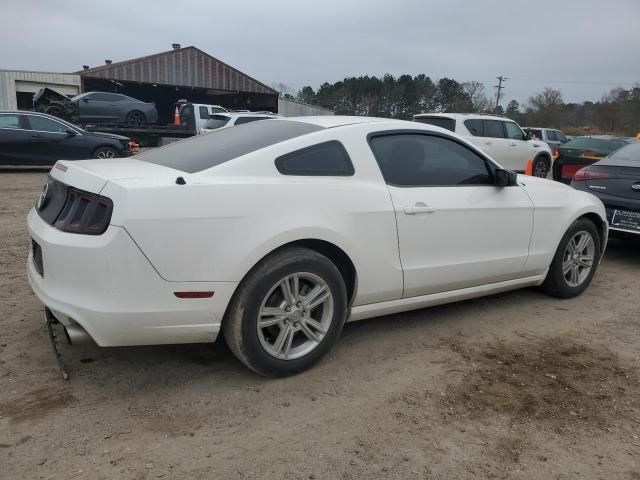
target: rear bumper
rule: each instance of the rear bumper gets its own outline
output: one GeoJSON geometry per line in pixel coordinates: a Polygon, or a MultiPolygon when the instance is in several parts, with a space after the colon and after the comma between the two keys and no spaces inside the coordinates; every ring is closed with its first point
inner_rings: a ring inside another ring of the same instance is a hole
{"type": "Polygon", "coordinates": [[[167,282],[159,276],[124,228],[110,226],[103,235],[93,236],[62,232],[49,225],[32,209],[28,216],[29,235],[40,245],[42,253],[42,276],[36,269],[31,248],[27,268],[29,283],[37,296],[60,322],[67,327],[80,325],[99,346],[116,346],[211,342],[217,337],[226,307],[236,287],[237,282],[167,282]],[[212,298],[181,299],[174,296],[176,291],[215,291],[212,298]]]}

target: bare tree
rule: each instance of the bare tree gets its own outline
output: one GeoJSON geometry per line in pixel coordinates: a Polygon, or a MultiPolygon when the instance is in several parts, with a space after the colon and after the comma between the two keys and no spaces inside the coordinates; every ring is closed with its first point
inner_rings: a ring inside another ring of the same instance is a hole
{"type": "Polygon", "coordinates": [[[485,86],[481,82],[473,81],[469,81],[462,84],[464,92],[470,97],[473,107],[473,112],[484,112],[490,110],[490,105],[489,100],[485,92],[485,86]]]}
{"type": "Polygon", "coordinates": [[[554,89],[549,87],[545,87],[542,92],[530,97],[529,101],[529,105],[526,112],[530,118],[535,119],[536,122],[543,126],[550,127],[559,127],[561,113],[561,109],[564,104],[561,90],[554,89]]]}
{"type": "Polygon", "coordinates": [[[272,82],[269,86],[278,92],[281,98],[292,98],[295,92],[293,88],[281,82],[272,82]]]}

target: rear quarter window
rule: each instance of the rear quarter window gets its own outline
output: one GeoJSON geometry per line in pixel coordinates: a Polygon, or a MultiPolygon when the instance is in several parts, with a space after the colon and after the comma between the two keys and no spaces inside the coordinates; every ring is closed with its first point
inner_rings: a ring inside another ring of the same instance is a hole
{"type": "Polygon", "coordinates": [[[469,119],[464,121],[465,126],[471,135],[476,136],[484,136],[484,128],[483,123],[481,119],[469,119]]]}
{"type": "Polygon", "coordinates": [[[275,161],[276,168],[282,175],[313,176],[350,176],[354,174],[354,169],[348,154],[342,144],[337,141],[329,141],[301,149],[279,157],[275,161]]]}
{"type": "Polygon", "coordinates": [[[456,120],[451,118],[441,117],[418,117],[414,119],[416,122],[433,125],[439,127],[446,129],[450,131],[455,132],[456,124],[456,120]]]}

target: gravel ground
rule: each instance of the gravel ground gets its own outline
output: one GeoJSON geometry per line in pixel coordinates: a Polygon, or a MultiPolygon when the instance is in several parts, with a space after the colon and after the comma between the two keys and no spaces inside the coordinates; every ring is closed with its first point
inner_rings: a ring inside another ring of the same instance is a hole
{"type": "Polygon", "coordinates": [[[29,288],[24,270],[29,245],[24,218],[40,191],[45,174],[41,172],[0,172],[0,479],[174,479],[229,478],[333,479],[386,478],[400,479],[555,478],[640,479],[640,274],[640,242],[613,240],[591,287],[579,298],[561,301],[531,289],[347,325],[338,346],[315,369],[293,378],[270,380],[254,376],[234,359],[224,344],[101,349],[95,346],[61,347],[71,375],[69,383],[61,380],[48,341],[40,304],[29,288]]]}

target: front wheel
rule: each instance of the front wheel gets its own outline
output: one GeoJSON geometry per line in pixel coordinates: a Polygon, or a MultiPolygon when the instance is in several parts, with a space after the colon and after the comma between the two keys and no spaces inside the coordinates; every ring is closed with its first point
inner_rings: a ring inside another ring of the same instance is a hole
{"type": "Polygon", "coordinates": [[[111,147],[100,147],[93,153],[93,158],[98,159],[118,158],[120,156],[117,150],[111,147]]]}
{"type": "Polygon", "coordinates": [[[547,294],[561,298],[572,298],[582,293],[590,284],[598,266],[601,254],[601,246],[599,233],[597,228],[592,221],[582,218],[573,223],[562,238],[550,267],[542,288],[547,294]]]}
{"type": "Polygon", "coordinates": [[[141,112],[137,111],[132,111],[127,114],[126,119],[126,125],[137,126],[142,126],[146,124],[146,119],[145,115],[141,112]]]}
{"type": "Polygon", "coordinates": [[[239,287],[229,307],[223,326],[224,338],[236,357],[252,370],[264,376],[279,377],[295,374],[308,368],[318,361],[335,343],[344,325],[347,309],[347,297],[345,283],[337,267],[327,258],[314,251],[301,248],[287,248],[269,256],[254,267],[239,287]]]}

